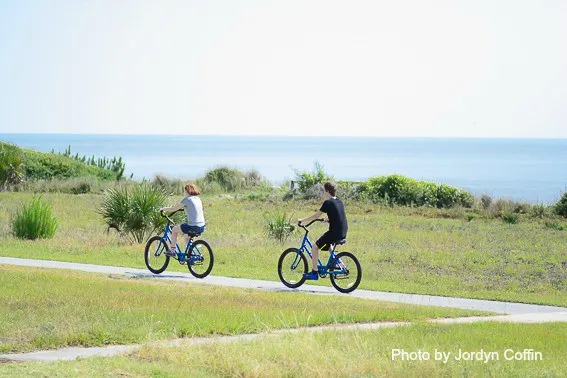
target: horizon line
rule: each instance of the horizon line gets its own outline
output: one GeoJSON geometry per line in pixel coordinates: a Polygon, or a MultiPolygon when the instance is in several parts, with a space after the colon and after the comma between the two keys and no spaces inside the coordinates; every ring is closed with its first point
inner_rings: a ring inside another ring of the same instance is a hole
{"type": "Polygon", "coordinates": [[[267,134],[184,134],[174,133],[170,134],[156,133],[137,133],[133,134],[123,133],[91,133],[59,132],[0,132],[0,135],[48,135],[105,136],[184,136],[207,137],[244,137],[275,138],[279,137],[300,138],[362,138],[385,139],[501,139],[528,140],[532,139],[545,140],[567,140],[567,136],[563,137],[553,137],[545,136],[541,137],[535,136],[421,136],[417,135],[407,136],[385,135],[381,136],[375,135],[311,135],[267,134]]]}

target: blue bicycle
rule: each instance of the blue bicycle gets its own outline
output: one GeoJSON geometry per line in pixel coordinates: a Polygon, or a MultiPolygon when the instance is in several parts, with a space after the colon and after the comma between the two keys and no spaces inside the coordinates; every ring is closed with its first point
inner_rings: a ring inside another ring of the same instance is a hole
{"type": "MultiPolygon", "coordinates": [[[[345,252],[335,253],[335,246],[345,244],[346,240],[341,240],[334,244],[331,244],[329,249],[330,255],[327,264],[324,266],[319,258],[318,263],[319,277],[324,278],[328,275],[332,284],[339,292],[346,293],[352,292],[359,286],[362,276],[362,271],[361,266],[357,258],[351,252],[345,252]]],[[[279,278],[285,286],[292,288],[299,288],[305,281],[303,274],[308,272],[308,263],[305,254],[311,258],[311,254],[312,244],[308,237],[309,232],[308,227],[315,222],[323,222],[323,219],[317,219],[305,225],[300,224],[298,225],[306,231],[300,248],[289,248],[285,250],[279,258],[278,267],[279,278]]]]}
{"type": "MultiPolygon", "coordinates": [[[[213,267],[214,260],[213,251],[207,242],[203,240],[192,240],[201,234],[188,235],[187,245],[184,251],[177,245],[177,254],[174,258],[182,265],[187,264],[189,270],[192,275],[198,278],[204,278],[210,273],[213,267]]],[[[147,268],[154,274],[159,274],[165,271],[171,258],[164,253],[170,250],[172,226],[175,222],[161,211],[160,214],[167,219],[167,223],[165,227],[163,235],[150,238],[146,244],[144,257],[147,268]]]]}

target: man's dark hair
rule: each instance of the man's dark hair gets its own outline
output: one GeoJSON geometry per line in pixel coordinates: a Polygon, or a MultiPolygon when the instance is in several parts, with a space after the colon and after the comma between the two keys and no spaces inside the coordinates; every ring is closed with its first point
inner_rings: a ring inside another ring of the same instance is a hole
{"type": "Polygon", "coordinates": [[[335,183],[329,181],[324,184],[324,188],[331,196],[335,197],[336,193],[336,188],[337,188],[335,183]]]}

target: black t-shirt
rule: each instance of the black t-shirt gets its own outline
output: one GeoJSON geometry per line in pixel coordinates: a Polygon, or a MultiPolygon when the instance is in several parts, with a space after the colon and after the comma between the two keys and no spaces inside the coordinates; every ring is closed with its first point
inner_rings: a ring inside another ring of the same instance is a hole
{"type": "Polygon", "coordinates": [[[346,238],[348,227],[346,216],[344,208],[342,201],[335,197],[327,200],[321,206],[320,210],[328,215],[330,225],[329,226],[329,232],[338,239],[346,238]]]}

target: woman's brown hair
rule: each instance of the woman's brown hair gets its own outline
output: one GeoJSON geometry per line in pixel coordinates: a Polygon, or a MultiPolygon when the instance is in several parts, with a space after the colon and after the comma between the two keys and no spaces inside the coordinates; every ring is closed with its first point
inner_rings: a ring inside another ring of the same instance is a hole
{"type": "Polygon", "coordinates": [[[200,190],[195,184],[191,183],[187,183],[184,188],[188,195],[200,195],[200,190]]]}

